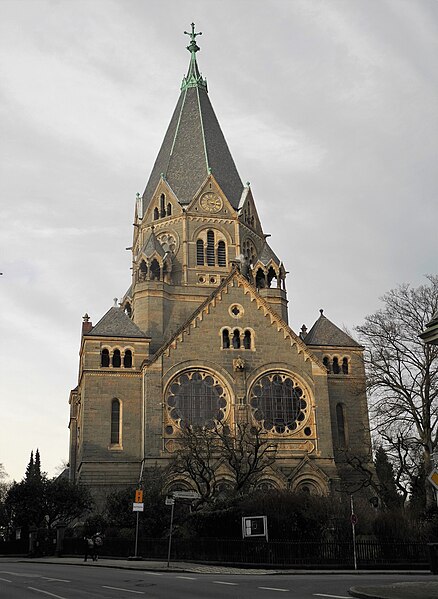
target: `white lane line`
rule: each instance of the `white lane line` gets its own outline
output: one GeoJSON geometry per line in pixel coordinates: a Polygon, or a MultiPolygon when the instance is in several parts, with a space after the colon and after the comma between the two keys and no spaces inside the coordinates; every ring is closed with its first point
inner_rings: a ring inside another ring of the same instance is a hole
{"type": "Polygon", "coordinates": [[[139,594],[145,594],[144,592],[140,591],[133,590],[122,588],[115,587],[102,585],[102,588],[106,588],[108,589],[115,590],[132,593],[139,594]]]}
{"type": "Polygon", "coordinates": [[[45,580],[50,581],[64,582],[68,583],[72,582],[70,580],[60,579],[55,578],[47,577],[42,576],[41,578],[45,580]]]}
{"type": "Polygon", "coordinates": [[[2,578],[0,578],[1,582],[2,581],[11,583],[12,581],[8,579],[2,578]]]}
{"type": "Polygon", "coordinates": [[[156,576],[162,576],[163,574],[161,573],[148,571],[144,571],[144,575],[145,574],[156,576]]]}
{"type": "Polygon", "coordinates": [[[44,590],[28,586],[27,588],[35,591],[41,593],[45,594],[56,599],[66,599],[66,598],[49,592],[44,590]]]}
{"type": "Polygon", "coordinates": [[[314,596],[323,597],[325,597],[337,599],[351,599],[351,597],[342,596],[329,594],[315,593],[314,592],[314,596]]]}
{"type": "Polygon", "coordinates": [[[263,587],[258,587],[260,589],[265,590],[278,591],[283,592],[287,592],[290,590],[288,589],[281,588],[263,587]]]}
{"type": "Polygon", "coordinates": [[[237,583],[230,582],[224,581],[211,581],[215,584],[229,585],[236,586],[239,584],[237,583]]]}
{"type": "Polygon", "coordinates": [[[7,574],[13,576],[21,577],[34,578],[40,578],[40,576],[39,575],[29,574],[18,573],[7,571],[0,571],[0,574],[7,574]]]}
{"type": "Polygon", "coordinates": [[[188,580],[195,580],[198,578],[193,577],[183,576],[176,576],[176,578],[188,580]]]}

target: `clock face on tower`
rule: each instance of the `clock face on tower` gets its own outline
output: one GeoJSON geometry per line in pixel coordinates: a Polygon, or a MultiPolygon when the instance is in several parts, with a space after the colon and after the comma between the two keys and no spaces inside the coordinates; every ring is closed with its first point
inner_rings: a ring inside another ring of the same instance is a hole
{"type": "Polygon", "coordinates": [[[223,204],[222,199],[217,195],[213,192],[206,192],[201,196],[200,203],[201,207],[205,210],[213,213],[217,212],[222,209],[223,204]]]}

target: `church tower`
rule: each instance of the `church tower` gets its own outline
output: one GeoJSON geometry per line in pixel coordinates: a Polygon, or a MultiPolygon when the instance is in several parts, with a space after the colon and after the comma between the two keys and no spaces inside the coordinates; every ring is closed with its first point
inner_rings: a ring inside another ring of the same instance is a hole
{"type": "MultiPolygon", "coordinates": [[[[137,195],[132,246],[132,283],[120,303],[111,308],[95,326],[84,316],[78,387],[70,394],[70,477],[91,486],[98,495],[113,487],[136,483],[141,465],[165,465],[177,447],[180,430],[189,423],[207,426],[215,422],[227,423],[231,431],[241,421],[258,425],[277,446],[277,461],[264,475],[263,488],[306,488],[311,492],[326,494],[346,475],[345,451],[361,452],[370,447],[362,348],[321,314],[311,331],[296,335],[288,325],[285,266],[270,247],[260,221],[250,185],[243,184],[211,104],[206,83],[197,66],[197,34],[192,23],[189,46],[190,60],[178,101],[142,197],[137,195]]],[[[228,469],[223,464],[223,477],[226,482],[228,469]]],[[[188,486],[187,479],[175,483],[188,486]]]]}

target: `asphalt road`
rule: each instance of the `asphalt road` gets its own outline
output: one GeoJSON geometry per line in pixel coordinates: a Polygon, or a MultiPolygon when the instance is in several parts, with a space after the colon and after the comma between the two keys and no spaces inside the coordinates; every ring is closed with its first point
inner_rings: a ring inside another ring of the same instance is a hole
{"type": "Polygon", "coordinates": [[[0,560],[0,599],[26,599],[30,598],[49,599],[120,599],[137,597],[174,599],[197,598],[269,599],[281,596],[305,599],[325,598],[330,599],[349,599],[348,589],[355,585],[363,586],[374,583],[383,584],[405,581],[429,581],[431,576],[425,575],[403,576],[399,575],[347,574],[331,574],[243,575],[198,574],[171,572],[155,572],[143,570],[135,571],[101,567],[97,568],[68,565],[59,565],[36,563],[22,563],[6,560],[0,560]]]}

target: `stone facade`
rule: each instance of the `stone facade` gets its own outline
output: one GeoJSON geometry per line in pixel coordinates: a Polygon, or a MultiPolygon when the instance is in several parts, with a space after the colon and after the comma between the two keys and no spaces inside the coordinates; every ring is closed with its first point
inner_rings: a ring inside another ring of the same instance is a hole
{"type": "MultiPolygon", "coordinates": [[[[190,69],[184,79],[179,100],[143,196],[137,197],[132,248],[132,282],[121,302],[109,310],[95,326],[84,316],[78,386],[70,393],[70,478],[90,486],[97,495],[137,482],[141,466],[166,465],[176,446],[181,427],[194,422],[207,426],[216,419],[232,428],[237,422],[261,426],[277,446],[277,462],[262,475],[260,484],[277,488],[306,489],[312,492],[326,494],[350,476],[345,454],[368,455],[370,441],[362,347],[321,314],[311,330],[295,334],[288,325],[286,270],[266,241],[250,186],[242,184],[210,103],[206,86],[196,66],[197,47],[192,37],[190,69]]],[[[221,465],[226,480],[226,465],[221,465]]]]}

